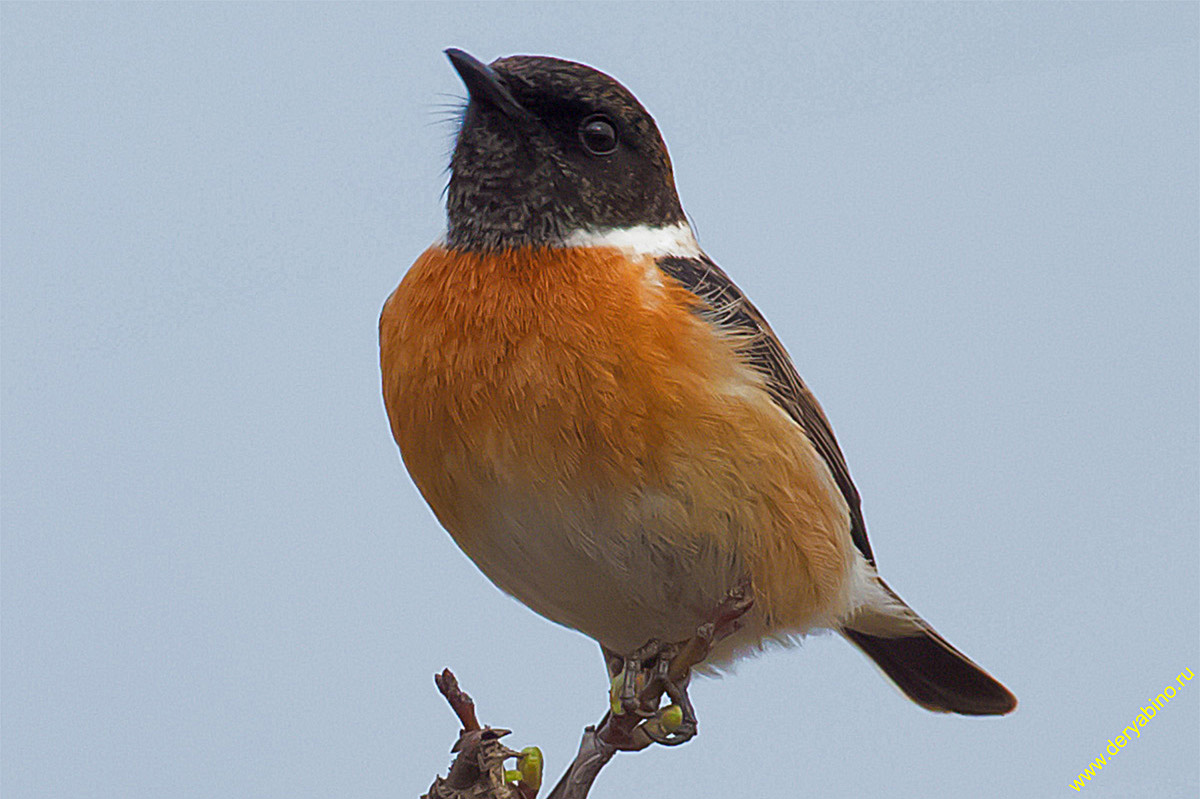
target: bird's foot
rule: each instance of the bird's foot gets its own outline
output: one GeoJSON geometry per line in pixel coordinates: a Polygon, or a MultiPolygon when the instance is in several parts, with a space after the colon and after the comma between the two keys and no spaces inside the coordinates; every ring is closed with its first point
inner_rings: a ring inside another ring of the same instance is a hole
{"type": "Polygon", "coordinates": [[[654,708],[648,710],[640,695],[646,692],[650,676],[657,665],[672,650],[672,646],[657,639],[652,639],[631,654],[620,658],[620,669],[613,678],[610,694],[612,711],[617,715],[632,713],[647,718],[653,715],[654,708]]]}
{"type": "Polygon", "coordinates": [[[644,746],[654,742],[669,746],[681,745],[697,734],[697,719],[687,691],[691,669],[705,660],[715,645],[738,629],[741,619],[753,604],[748,580],[737,585],[714,610],[709,620],[700,626],[693,637],[679,644],[667,644],[653,639],[628,656],[614,660],[613,666],[620,662],[619,671],[615,667],[610,695],[611,711],[614,716],[638,717],[645,720],[626,732],[631,742],[645,740],[644,746]],[[660,707],[664,695],[669,700],[667,705],[660,707]]]}
{"type": "Polygon", "coordinates": [[[695,712],[687,692],[687,685],[690,678],[690,665],[680,679],[671,678],[672,665],[680,653],[680,647],[673,646],[668,649],[664,649],[655,663],[647,687],[650,693],[657,693],[654,703],[655,707],[646,721],[639,727],[651,740],[662,745],[673,746],[684,743],[696,735],[698,727],[695,712]],[[663,694],[671,701],[664,708],[657,707],[663,694]]]}
{"type": "Polygon", "coordinates": [[[671,745],[682,743],[694,736],[696,731],[696,717],[685,688],[690,674],[686,669],[681,679],[672,679],[671,671],[683,644],[666,644],[654,638],[629,656],[616,658],[613,663],[615,674],[612,679],[610,694],[611,714],[625,719],[625,726],[635,725],[636,729],[629,730],[631,740],[641,740],[643,746],[653,742],[671,745]],[[670,700],[666,706],[660,707],[664,695],[670,700]]]}

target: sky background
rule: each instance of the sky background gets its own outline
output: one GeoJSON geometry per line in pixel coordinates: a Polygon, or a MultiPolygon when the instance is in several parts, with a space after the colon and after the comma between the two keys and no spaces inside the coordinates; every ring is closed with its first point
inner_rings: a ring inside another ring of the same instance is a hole
{"type": "MultiPolygon", "coordinates": [[[[681,195],[704,247],[760,305],[829,414],[860,490],[881,574],[952,641],[1009,685],[1022,701],[1013,717],[977,720],[928,714],[901,698],[853,648],[830,635],[744,663],[734,676],[694,684],[702,733],[687,746],[619,756],[601,775],[593,796],[1056,797],[1182,669],[1200,674],[1198,366],[1198,8],[1197,4],[645,5],[3,4],[0,8],[0,258],[2,262],[2,793],[7,797],[417,797],[446,766],[458,725],[431,683],[433,672],[453,667],[487,723],[514,729],[513,746],[541,745],[552,782],[574,754],[582,727],[601,716],[607,687],[597,646],[498,593],[441,530],[404,472],[378,395],[378,309],[415,257],[440,234],[453,105],[465,94],[441,49],[458,46],[485,60],[516,53],[559,55],[594,65],[626,83],[656,117],[672,153],[681,195]]],[[[1195,797],[1200,791],[1200,679],[1185,688],[1079,795],[1099,797],[1195,797]]]]}

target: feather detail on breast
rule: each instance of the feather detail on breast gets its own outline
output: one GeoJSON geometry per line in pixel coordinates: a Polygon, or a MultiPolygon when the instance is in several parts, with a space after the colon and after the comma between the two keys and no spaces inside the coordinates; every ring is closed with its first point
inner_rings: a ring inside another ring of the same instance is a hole
{"type": "Polygon", "coordinates": [[[581,630],[615,649],[638,646],[650,637],[686,636],[743,574],[751,574],[755,587],[758,634],[796,630],[834,612],[851,555],[846,507],[823,462],[796,424],[772,402],[761,377],[740,359],[735,346],[695,312],[697,296],[662,274],[651,258],[632,258],[616,248],[517,249],[493,254],[452,251],[435,245],[417,261],[385,305],[380,324],[383,388],[388,414],[406,466],[442,524],[493,581],[547,617],[581,630]]]}
{"type": "Polygon", "coordinates": [[[690,398],[705,391],[699,376],[732,377],[737,364],[726,354],[699,345],[703,332],[688,313],[689,292],[657,281],[652,261],[647,260],[643,278],[631,272],[628,260],[615,250],[592,248],[505,251],[503,256],[450,251],[434,246],[419,259],[386,304],[381,319],[381,355],[385,398],[396,441],[415,476],[464,464],[447,462],[461,448],[471,449],[472,460],[515,475],[547,476],[569,483],[579,478],[646,481],[649,472],[661,470],[664,444],[690,398]]]}

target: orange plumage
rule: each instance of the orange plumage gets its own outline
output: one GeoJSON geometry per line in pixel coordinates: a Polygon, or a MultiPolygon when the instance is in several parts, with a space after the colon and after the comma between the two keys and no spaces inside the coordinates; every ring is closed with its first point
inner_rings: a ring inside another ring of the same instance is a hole
{"type": "Polygon", "coordinates": [[[614,651],[629,651],[653,637],[675,642],[689,637],[733,585],[749,575],[757,600],[747,627],[725,650],[763,638],[829,624],[848,611],[846,578],[853,556],[846,506],[825,465],[799,427],[770,400],[761,377],[739,359],[734,340],[694,314],[697,298],[655,267],[653,259],[612,248],[526,248],[480,253],[433,247],[421,256],[386,303],[380,323],[384,396],[393,432],[409,472],[441,522],[492,581],[552,620],[580,629],[614,651]]]}

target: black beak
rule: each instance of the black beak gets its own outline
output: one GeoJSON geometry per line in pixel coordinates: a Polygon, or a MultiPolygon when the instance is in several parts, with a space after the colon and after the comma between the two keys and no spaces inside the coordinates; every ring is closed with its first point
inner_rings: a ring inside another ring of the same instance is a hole
{"type": "Polygon", "coordinates": [[[464,83],[472,100],[491,105],[513,120],[527,120],[532,118],[532,114],[519,104],[495,72],[488,66],[464,51],[456,48],[448,48],[444,52],[464,83]]]}

